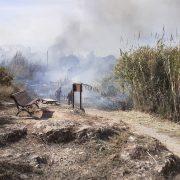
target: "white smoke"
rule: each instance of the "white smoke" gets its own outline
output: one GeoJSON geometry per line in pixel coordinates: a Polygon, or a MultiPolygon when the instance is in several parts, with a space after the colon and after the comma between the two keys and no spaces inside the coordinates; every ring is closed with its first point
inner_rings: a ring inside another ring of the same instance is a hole
{"type": "Polygon", "coordinates": [[[141,31],[142,42],[149,43],[151,40],[151,34],[162,33],[162,28],[164,27],[168,37],[172,34],[176,35],[180,28],[180,10],[180,0],[88,0],[70,0],[66,1],[62,0],[37,0],[27,1],[26,4],[19,0],[15,1],[4,1],[0,2],[0,40],[0,46],[3,44],[22,44],[26,46],[37,48],[39,50],[44,50],[52,46],[62,53],[76,53],[83,54],[92,51],[99,55],[105,55],[112,54],[118,56],[121,46],[130,42],[135,37],[137,38],[141,31]],[[119,43],[123,37],[124,43],[119,43]]]}
{"type": "MultiPolygon", "coordinates": [[[[80,81],[86,83],[90,83],[102,77],[112,71],[113,66],[115,63],[115,58],[107,56],[111,54],[117,57],[119,56],[119,48],[126,49],[133,45],[146,44],[150,44],[159,38],[164,30],[166,38],[170,38],[171,34],[175,38],[180,39],[179,33],[180,29],[180,0],[66,0],[36,0],[28,1],[26,5],[19,0],[14,3],[10,2],[0,2],[0,46],[5,43],[22,44],[31,47],[35,47],[39,50],[43,51],[42,55],[37,55],[32,58],[32,52],[22,52],[31,61],[39,61],[43,59],[45,64],[47,59],[46,54],[47,49],[49,53],[49,62],[48,72],[44,78],[49,81],[56,81],[68,77],[72,81],[80,81]]],[[[5,55],[3,50],[3,55],[0,59],[4,59],[5,55]]]]}
{"type": "Polygon", "coordinates": [[[75,18],[67,19],[68,26],[64,28],[64,31],[56,40],[54,47],[63,53],[67,54],[68,52],[75,53],[87,53],[93,50],[96,54],[105,55],[110,54],[119,55],[119,48],[126,47],[129,45],[142,44],[149,44],[156,41],[162,34],[163,28],[165,31],[166,37],[170,39],[171,33],[175,39],[179,38],[180,24],[179,17],[180,19],[180,1],[176,0],[125,0],[94,0],[88,1],[84,0],[80,0],[78,6],[81,11],[81,16],[75,18]]]}

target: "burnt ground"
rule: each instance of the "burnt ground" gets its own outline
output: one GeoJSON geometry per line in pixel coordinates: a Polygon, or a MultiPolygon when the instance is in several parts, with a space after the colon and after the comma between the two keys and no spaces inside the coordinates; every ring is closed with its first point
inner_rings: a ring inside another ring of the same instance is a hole
{"type": "Polygon", "coordinates": [[[180,158],[180,123],[176,123],[153,114],[146,113],[133,110],[129,111],[124,111],[120,110],[114,111],[104,111],[106,110],[89,109],[91,108],[87,109],[86,113],[103,117],[108,118],[111,122],[115,122],[122,121],[126,123],[130,127],[131,131],[135,132],[136,134],[143,135],[147,135],[151,137],[153,137],[157,139],[171,151],[180,158]]]}
{"type": "Polygon", "coordinates": [[[16,110],[15,106],[5,106],[1,105],[0,110],[0,179],[71,179],[157,179],[179,179],[180,175],[180,159],[164,147],[157,139],[132,133],[127,124],[121,121],[111,121],[110,119],[98,116],[86,114],[80,111],[72,109],[66,106],[47,106],[55,112],[52,118],[46,119],[41,119],[26,117],[14,117],[16,110]]]}

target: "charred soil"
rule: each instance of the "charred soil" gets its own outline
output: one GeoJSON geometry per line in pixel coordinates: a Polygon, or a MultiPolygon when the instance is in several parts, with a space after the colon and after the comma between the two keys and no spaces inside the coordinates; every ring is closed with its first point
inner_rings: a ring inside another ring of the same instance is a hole
{"type": "Polygon", "coordinates": [[[140,136],[132,133],[126,124],[121,121],[113,122],[106,118],[86,114],[78,110],[74,111],[65,106],[48,106],[55,112],[52,118],[48,119],[36,119],[24,117],[14,117],[16,109],[13,107],[4,108],[0,110],[0,141],[1,145],[0,150],[0,179],[87,179],[172,179],[177,177],[180,172],[180,159],[167,150],[158,140],[147,136],[140,136]]]}

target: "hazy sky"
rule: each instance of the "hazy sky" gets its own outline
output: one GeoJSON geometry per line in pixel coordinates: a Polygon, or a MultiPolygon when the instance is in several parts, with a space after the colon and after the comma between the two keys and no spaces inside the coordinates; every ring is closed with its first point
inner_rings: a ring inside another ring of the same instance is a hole
{"type": "Polygon", "coordinates": [[[140,30],[142,33],[143,42],[148,42],[152,33],[162,32],[162,27],[165,26],[166,33],[170,36],[171,33],[176,34],[180,32],[180,0],[0,0],[0,45],[11,45],[20,44],[31,47],[35,50],[40,50],[45,51],[48,47],[53,46],[66,52],[71,52],[80,53],[94,50],[96,53],[104,55],[111,53],[117,55],[119,46],[122,46],[121,37],[123,38],[123,41],[131,40],[136,36],[137,38],[140,30]]]}

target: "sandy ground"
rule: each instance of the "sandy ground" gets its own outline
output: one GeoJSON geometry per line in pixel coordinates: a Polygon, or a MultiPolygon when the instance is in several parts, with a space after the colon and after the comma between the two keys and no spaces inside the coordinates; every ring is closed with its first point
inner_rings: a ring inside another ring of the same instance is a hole
{"type": "Polygon", "coordinates": [[[147,135],[153,137],[157,139],[162,143],[171,151],[175,154],[180,157],[180,125],[176,123],[169,121],[168,120],[159,118],[149,114],[136,111],[108,111],[93,109],[86,109],[87,114],[95,115],[103,117],[115,122],[122,121],[128,124],[128,125],[132,130],[134,132],[140,135],[147,135]]]}

